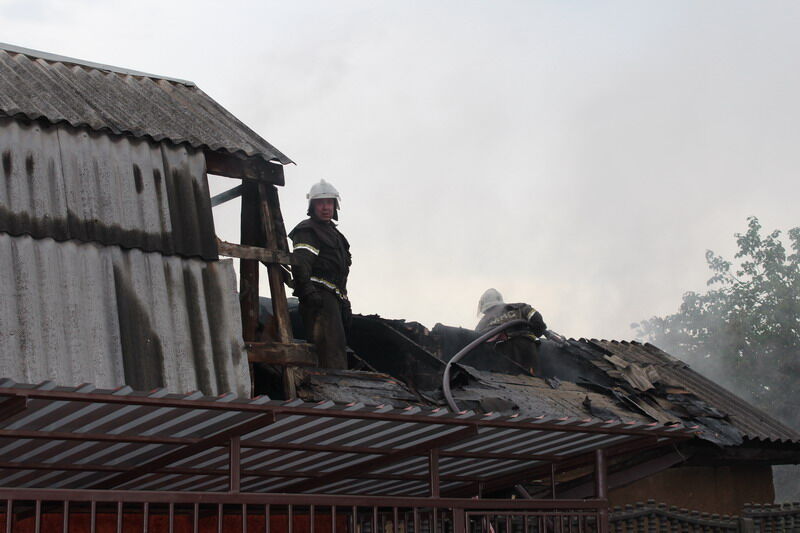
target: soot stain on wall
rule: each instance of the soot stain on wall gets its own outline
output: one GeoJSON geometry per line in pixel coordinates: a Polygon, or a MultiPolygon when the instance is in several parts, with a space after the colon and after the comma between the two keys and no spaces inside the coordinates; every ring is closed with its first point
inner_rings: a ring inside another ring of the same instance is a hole
{"type": "Polygon", "coordinates": [[[129,276],[116,264],[114,270],[114,281],[120,328],[120,340],[122,348],[125,383],[136,390],[149,390],[166,386],[163,379],[164,369],[164,354],[160,339],[152,324],[148,307],[137,295],[129,276]]]}

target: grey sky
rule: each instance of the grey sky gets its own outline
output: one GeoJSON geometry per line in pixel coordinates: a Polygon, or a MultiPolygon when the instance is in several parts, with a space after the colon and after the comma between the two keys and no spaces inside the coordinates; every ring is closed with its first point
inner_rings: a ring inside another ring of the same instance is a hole
{"type": "MultiPolygon", "coordinates": [[[[322,177],[334,183],[343,195],[341,227],[352,243],[354,259],[350,290],[355,312],[473,327],[478,296],[489,286],[497,287],[509,301],[527,301],[541,310],[551,328],[571,337],[633,338],[630,322],[676,310],[683,292],[706,285],[705,249],[730,254],[734,248],[732,233],[745,230],[745,216],[757,215],[767,229],[798,226],[798,169],[800,165],[800,4],[795,2],[681,1],[647,2],[428,1],[156,2],[64,2],[0,0],[0,42],[191,80],[299,164],[287,168],[287,186],[280,192],[287,227],[303,218],[307,187],[322,177]]],[[[219,234],[233,237],[238,222],[225,210],[216,213],[219,234]]]]}

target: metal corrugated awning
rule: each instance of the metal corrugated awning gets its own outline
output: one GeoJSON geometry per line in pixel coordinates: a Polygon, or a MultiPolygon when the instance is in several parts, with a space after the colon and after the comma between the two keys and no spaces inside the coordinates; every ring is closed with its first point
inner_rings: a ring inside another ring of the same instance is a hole
{"type": "Polygon", "coordinates": [[[99,390],[90,385],[57,388],[54,384],[24,385],[0,379],[0,453],[0,487],[182,491],[227,491],[233,487],[245,492],[426,496],[435,470],[441,494],[456,494],[480,483],[488,487],[508,486],[550,470],[551,464],[580,466],[592,463],[597,448],[612,454],[665,445],[694,435],[685,427],[598,420],[508,417],[470,412],[451,413],[446,410],[398,409],[350,404],[286,402],[260,398],[239,401],[233,394],[214,398],[197,395],[175,395],[159,389],[145,394],[126,387],[116,390],[99,390]]]}

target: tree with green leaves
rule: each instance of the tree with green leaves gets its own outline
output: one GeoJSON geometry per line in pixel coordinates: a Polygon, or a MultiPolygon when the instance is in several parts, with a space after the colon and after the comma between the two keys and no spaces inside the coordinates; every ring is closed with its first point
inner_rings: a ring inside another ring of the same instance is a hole
{"type": "Polygon", "coordinates": [[[791,228],[787,233],[791,253],[787,253],[780,230],[764,235],[757,217],[750,217],[747,232],[735,235],[738,248],[734,261],[730,261],[708,250],[705,257],[712,273],[706,293],[691,292],[685,293],[678,313],[662,317],[656,317],[632,325],[640,336],[686,361],[694,368],[786,423],[800,430],[800,395],[797,391],[800,378],[800,227],[791,228]]]}

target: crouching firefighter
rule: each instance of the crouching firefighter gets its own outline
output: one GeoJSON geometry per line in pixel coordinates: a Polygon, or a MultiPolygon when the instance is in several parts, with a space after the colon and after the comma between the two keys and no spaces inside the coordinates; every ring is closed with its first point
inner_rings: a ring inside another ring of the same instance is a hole
{"type": "Polygon", "coordinates": [[[347,369],[346,332],[349,328],[352,316],[346,286],[351,260],[348,241],[332,221],[338,219],[338,210],[340,206],[339,192],[328,182],[322,180],[312,186],[307,196],[309,218],[299,223],[289,234],[293,244],[292,271],[295,285],[294,294],[300,301],[299,309],[306,332],[307,340],[315,344],[321,368],[347,369]]]}
{"type": "Polygon", "coordinates": [[[537,338],[544,334],[546,330],[546,325],[541,314],[537,310],[525,303],[518,303],[506,304],[503,300],[502,295],[495,289],[491,288],[486,290],[480,298],[478,306],[478,314],[484,314],[475,329],[479,333],[484,333],[504,323],[518,319],[524,319],[529,323],[505,330],[486,342],[494,345],[495,350],[504,356],[505,361],[501,360],[496,361],[497,368],[493,370],[517,373],[522,371],[535,375],[539,367],[537,338]]]}

